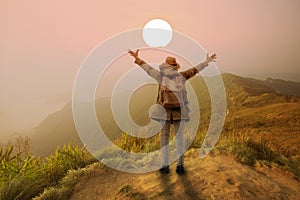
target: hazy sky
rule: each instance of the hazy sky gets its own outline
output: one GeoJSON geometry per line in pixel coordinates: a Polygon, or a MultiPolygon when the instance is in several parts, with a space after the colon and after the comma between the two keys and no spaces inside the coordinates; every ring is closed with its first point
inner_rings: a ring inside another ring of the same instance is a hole
{"type": "Polygon", "coordinates": [[[161,18],[169,22],[174,29],[191,37],[201,44],[208,50],[218,54],[218,67],[223,71],[238,74],[263,78],[268,76],[288,78],[300,81],[299,75],[300,51],[300,0],[226,0],[222,1],[212,0],[208,1],[194,0],[142,0],[76,1],[30,1],[1,0],[0,5],[0,87],[1,91],[0,106],[0,130],[3,135],[13,130],[33,127],[49,113],[58,109],[71,98],[71,91],[76,74],[82,61],[95,46],[109,37],[120,32],[137,28],[142,28],[146,22],[153,18],[161,18]]]}

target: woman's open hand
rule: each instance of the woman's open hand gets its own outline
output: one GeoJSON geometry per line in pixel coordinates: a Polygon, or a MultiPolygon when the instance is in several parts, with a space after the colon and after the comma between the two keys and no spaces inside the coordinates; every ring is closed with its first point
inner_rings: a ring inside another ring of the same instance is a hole
{"type": "Polygon", "coordinates": [[[217,58],[216,54],[215,53],[210,56],[209,57],[209,53],[207,53],[207,59],[206,60],[209,64],[211,62],[215,62],[217,58]]]}
{"type": "Polygon", "coordinates": [[[136,59],[138,58],[138,54],[139,50],[138,48],[135,52],[129,49],[128,52],[130,55],[136,59]]]}

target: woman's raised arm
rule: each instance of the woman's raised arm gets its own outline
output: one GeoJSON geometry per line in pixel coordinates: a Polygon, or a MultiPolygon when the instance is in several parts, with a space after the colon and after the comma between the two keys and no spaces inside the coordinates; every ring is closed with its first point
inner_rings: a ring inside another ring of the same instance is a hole
{"type": "Polygon", "coordinates": [[[215,62],[217,58],[216,54],[212,54],[210,57],[208,53],[207,56],[207,57],[205,61],[187,70],[180,72],[182,76],[186,79],[192,78],[194,76],[206,67],[207,67],[210,62],[215,62]]]}
{"type": "Polygon", "coordinates": [[[159,82],[161,81],[161,76],[160,71],[157,70],[152,67],[143,60],[138,57],[138,54],[139,50],[138,48],[135,52],[129,49],[128,52],[131,56],[135,58],[135,63],[139,65],[143,70],[147,72],[147,74],[159,82]]]}

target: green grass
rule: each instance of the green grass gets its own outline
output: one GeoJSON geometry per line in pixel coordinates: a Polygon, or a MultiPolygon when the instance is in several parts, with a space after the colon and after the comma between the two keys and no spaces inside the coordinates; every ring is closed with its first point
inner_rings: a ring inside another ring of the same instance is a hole
{"type": "Polygon", "coordinates": [[[64,146],[62,147],[64,148],[57,148],[54,154],[46,158],[42,165],[42,168],[46,176],[48,182],[53,184],[57,184],[60,179],[65,175],[68,170],[73,169],[77,169],[85,166],[91,163],[93,159],[87,151],[83,149],[78,147],[79,146],[74,147],[69,144],[70,145],[64,146]]]}
{"type": "MultiPolygon", "coordinates": [[[[244,164],[254,166],[259,163],[269,167],[278,167],[282,169],[286,170],[292,173],[298,179],[300,179],[300,159],[294,159],[292,155],[288,150],[283,152],[282,149],[277,149],[271,144],[267,138],[260,135],[258,135],[255,137],[250,137],[244,132],[240,130],[235,130],[228,132],[223,132],[216,145],[213,150],[219,152],[230,153],[236,156],[237,160],[244,164]]],[[[159,139],[160,139],[159,135],[153,137],[149,139],[143,139],[130,136],[127,134],[123,134],[122,137],[115,141],[115,144],[121,148],[127,151],[134,152],[150,152],[159,149],[159,139]]],[[[198,131],[198,132],[191,145],[190,148],[201,148],[206,132],[205,130],[198,131]]],[[[171,137],[175,136],[172,132],[171,137]]]]}
{"type": "Polygon", "coordinates": [[[262,136],[257,136],[257,138],[249,137],[244,133],[240,131],[236,131],[230,133],[224,134],[220,139],[214,150],[222,152],[227,152],[231,153],[236,156],[238,160],[242,163],[254,166],[259,163],[269,167],[277,167],[288,171],[294,174],[295,178],[300,179],[300,160],[294,159],[292,155],[287,151],[283,154],[281,150],[274,148],[271,144],[268,139],[262,136]]]}
{"type": "Polygon", "coordinates": [[[45,160],[29,155],[31,154],[20,149],[15,150],[16,146],[9,146],[0,148],[0,200],[24,200],[31,199],[40,193],[44,191],[44,188],[58,185],[63,177],[67,174],[68,170],[75,170],[85,166],[95,161],[85,149],[73,146],[69,144],[61,148],[57,148],[54,154],[49,156],[45,160]]]}
{"type": "Polygon", "coordinates": [[[4,182],[1,182],[0,191],[0,199],[3,200],[12,200],[10,199],[23,200],[30,199],[37,195],[38,193],[42,192],[47,185],[47,183],[43,177],[41,176],[42,172],[38,168],[36,172],[30,171],[31,172],[26,174],[20,173],[10,178],[4,182]]]}
{"type": "Polygon", "coordinates": [[[67,174],[62,178],[56,186],[49,187],[45,189],[43,193],[42,193],[38,196],[32,199],[35,200],[42,200],[63,199],[69,199],[73,191],[73,189],[75,185],[81,177],[86,176],[91,176],[95,173],[97,169],[101,169],[103,166],[101,163],[97,162],[94,163],[86,167],[78,169],[74,169],[68,170],[67,174]]]}
{"type": "Polygon", "coordinates": [[[129,134],[123,133],[122,133],[121,137],[114,141],[114,142],[116,145],[124,150],[131,152],[138,152],[145,153],[152,152],[156,150],[160,149],[160,134],[158,134],[155,136],[148,138],[141,138],[130,136],[129,134]]]}

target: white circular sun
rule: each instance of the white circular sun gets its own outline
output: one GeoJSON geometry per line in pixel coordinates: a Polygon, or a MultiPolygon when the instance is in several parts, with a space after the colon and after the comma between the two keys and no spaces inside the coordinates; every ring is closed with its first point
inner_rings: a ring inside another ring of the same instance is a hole
{"type": "Polygon", "coordinates": [[[173,36],[173,32],[172,28],[169,23],[164,20],[160,19],[153,19],[148,22],[147,22],[143,28],[143,34],[142,32],[144,42],[149,46],[152,47],[164,47],[168,45],[171,41],[173,36]]]}

